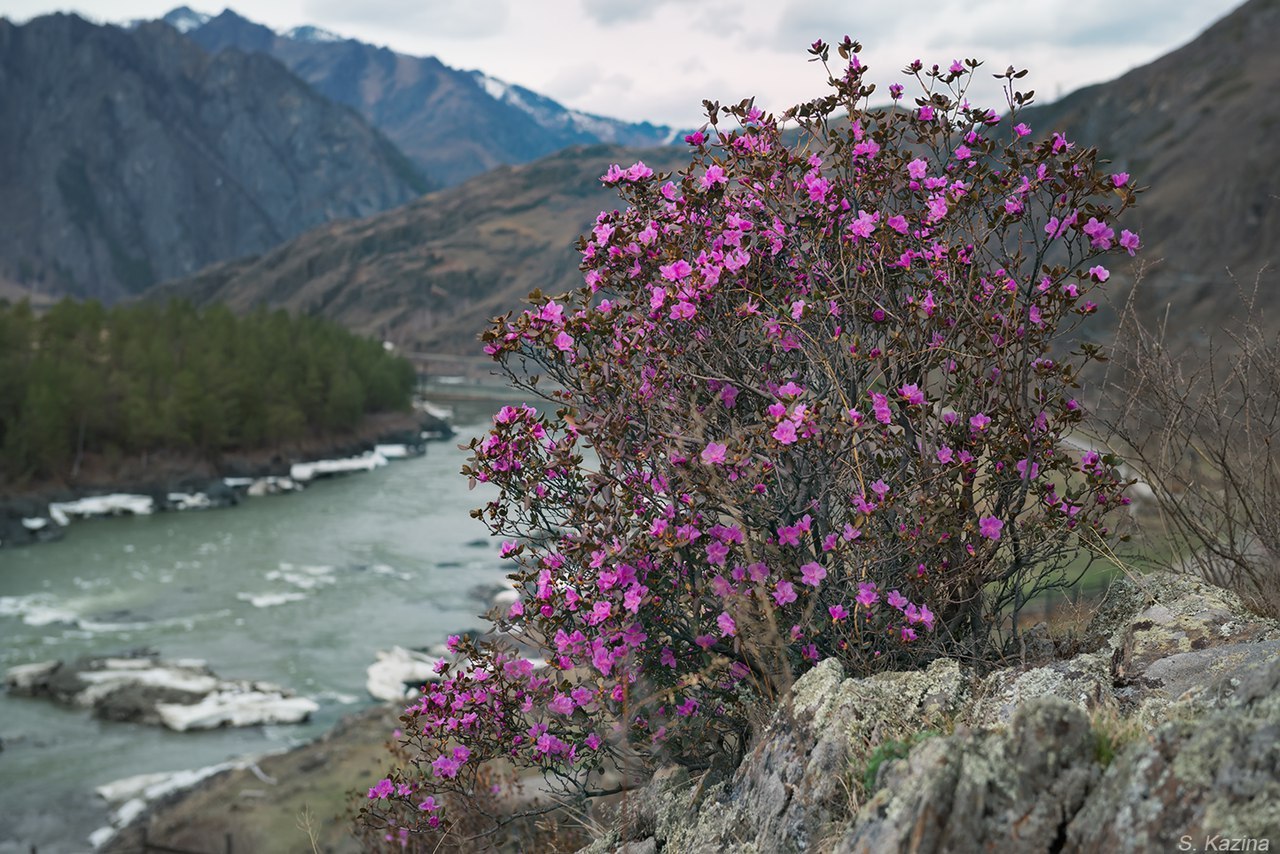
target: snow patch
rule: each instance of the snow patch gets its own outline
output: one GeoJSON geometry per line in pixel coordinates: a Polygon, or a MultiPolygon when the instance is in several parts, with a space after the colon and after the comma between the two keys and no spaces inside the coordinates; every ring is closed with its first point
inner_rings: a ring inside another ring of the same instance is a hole
{"type": "Polygon", "coordinates": [[[330,31],[310,25],[304,25],[293,28],[284,34],[287,38],[297,41],[315,43],[331,43],[345,41],[344,37],[330,31]]]}

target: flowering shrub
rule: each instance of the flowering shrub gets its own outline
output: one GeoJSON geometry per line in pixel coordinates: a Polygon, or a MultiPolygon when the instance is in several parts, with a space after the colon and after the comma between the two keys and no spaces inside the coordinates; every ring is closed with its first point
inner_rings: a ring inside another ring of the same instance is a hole
{"type": "Polygon", "coordinates": [[[1011,639],[1006,618],[1037,590],[1071,581],[1068,568],[1080,547],[1103,547],[1111,536],[1103,514],[1126,501],[1115,468],[1094,453],[1075,459],[1060,443],[1082,420],[1076,375],[1097,350],[1056,347],[1096,307],[1090,296],[1110,276],[1099,255],[1136,252],[1140,239],[1115,221],[1136,199],[1128,175],[1102,173],[1095,155],[1056,134],[1039,140],[1016,116],[1028,97],[1013,88],[1023,72],[1003,73],[1011,117],[969,105],[964,93],[978,62],[906,69],[922,92],[913,102],[894,84],[892,108],[872,109],[858,44],[845,39],[833,71],[827,44],[810,49],[829,71],[831,94],[773,117],[748,102],[729,107],[708,103],[708,127],[687,137],[694,159],[678,176],[657,175],[641,162],[605,173],[627,207],[602,214],[580,242],[584,287],[553,299],[534,293],[529,311],[497,320],[483,340],[517,385],[559,405],[553,416],[528,406],[504,407],[463,473],[499,487],[500,496],[473,514],[505,538],[521,597],[498,622],[508,640],[490,645],[451,640],[459,661],[407,711],[405,747],[416,757],[371,794],[365,821],[393,820],[415,832],[447,822],[441,792],[468,793],[482,764],[493,759],[543,772],[551,784],[582,795],[612,787],[660,758],[699,767],[743,749],[758,705],[782,697],[795,674],[832,655],[854,674],[920,664],[937,655],[989,657],[1011,639]]]}

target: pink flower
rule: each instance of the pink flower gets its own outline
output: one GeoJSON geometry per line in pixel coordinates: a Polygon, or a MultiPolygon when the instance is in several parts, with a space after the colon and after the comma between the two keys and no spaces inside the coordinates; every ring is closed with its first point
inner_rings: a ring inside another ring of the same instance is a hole
{"type": "Polygon", "coordinates": [[[540,311],[540,319],[547,322],[555,324],[560,324],[563,319],[563,306],[557,304],[554,300],[550,300],[540,311]]]}
{"type": "Polygon", "coordinates": [[[1128,182],[1130,178],[1129,173],[1123,172],[1112,174],[1112,182],[1114,187],[1119,188],[1124,187],[1128,182]]]}
{"type": "Polygon", "coordinates": [[[726,612],[722,612],[717,618],[717,625],[724,637],[729,637],[735,635],[736,631],[736,624],[732,617],[726,612]]]}
{"type": "Polygon", "coordinates": [[[829,606],[828,609],[829,615],[833,622],[838,622],[845,619],[849,616],[848,612],[844,609],[842,605],[836,604],[838,605],[829,606]]]}
{"type": "Polygon", "coordinates": [[[772,433],[772,437],[784,445],[788,445],[796,442],[798,437],[794,423],[789,420],[784,420],[779,423],[772,433]]]}
{"type": "Polygon", "coordinates": [[[908,230],[908,223],[904,215],[899,214],[891,217],[886,220],[886,224],[895,231],[901,234],[906,234],[908,230]]]}
{"type": "Polygon", "coordinates": [[[772,595],[778,605],[782,606],[795,601],[797,596],[793,586],[789,581],[781,580],[775,586],[775,591],[772,595]]]}
{"type": "Polygon", "coordinates": [[[444,755],[440,755],[432,762],[432,766],[435,776],[446,778],[455,778],[463,763],[453,758],[444,755]]]}
{"type": "Polygon", "coordinates": [[[638,161],[625,171],[625,177],[631,181],[637,181],[648,178],[653,176],[654,172],[642,161],[638,161]]]}
{"type": "Polygon", "coordinates": [[[970,418],[969,424],[972,430],[977,431],[985,431],[991,421],[989,417],[983,413],[978,413],[970,418]]]}
{"type": "Polygon", "coordinates": [[[548,709],[552,712],[563,715],[571,715],[575,709],[575,705],[570,697],[564,694],[557,694],[548,704],[548,709]]]}
{"type": "Polygon", "coordinates": [[[888,424],[893,420],[887,398],[884,394],[873,392],[871,395],[873,402],[873,410],[876,420],[883,424],[888,424]]]}
{"type": "Polygon", "coordinates": [[[700,182],[703,189],[708,189],[717,184],[724,184],[728,182],[728,177],[723,167],[714,164],[708,167],[704,175],[700,178],[700,182]]]}
{"type": "Polygon", "coordinates": [[[938,462],[945,465],[949,464],[953,461],[954,457],[953,449],[948,446],[942,446],[936,453],[936,458],[938,462]]]}
{"type": "Polygon", "coordinates": [[[864,210],[859,212],[858,218],[848,227],[848,231],[855,240],[861,238],[870,238],[879,220],[879,213],[872,214],[864,210]]]}
{"type": "Polygon", "coordinates": [[[686,261],[681,259],[669,264],[660,266],[659,269],[663,279],[670,281],[677,281],[685,278],[691,274],[693,267],[686,261]]]}
{"type": "Polygon", "coordinates": [[[692,318],[696,313],[696,307],[691,303],[685,300],[679,300],[670,310],[669,315],[672,320],[682,319],[686,320],[692,318]]]}
{"type": "Polygon", "coordinates": [[[709,442],[701,453],[701,459],[704,464],[710,465],[714,464],[721,465],[725,463],[726,459],[727,445],[714,442],[709,442]]]}
{"type": "Polygon", "coordinates": [[[1140,249],[1140,243],[1139,236],[1134,232],[1127,230],[1122,230],[1119,245],[1127,251],[1131,257],[1140,249]]]}
{"type": "Polygon", "coordinates": [[[701,131],[696,131],[693,133],[689,134],[684,137],[684,141],[691,146],[701,146],[707,139],[706,134],[701,131]]]}
{"type": "Polygon", "coordinates": [[[1016,136],[1020,138],[1030,135],[1032,133],[1032,129],[1026,124],[1021,122],[1014,126],[1013,130],[1016,136]]]}
{"type": "Polygon", "coordinates": [[[900,396],[905,400],[908,405],[921,405],[925,403],[925,397],[923,393],[916,384],[905,384],[899,390],[900,396]]]}
{"type": "Polygon", "coordinates": [[[559,350],[563,352],[567,352],[573,349],[575,341],[573,337],[566,332],[562,331],[554,339],[554,346],[559,350]]]}
{"type": "Polygon", "coordinates": [[[916,158],[909,163],[907,167],[909,175],[913,180],[920,181],[924,179],[927,173],[927,162],[920,158],[916,158]]]}
{"type": "Polygon", "coordinates": [[[391,780],[384,778],[368,790],[368,799],[382,799],[390,797],[394,792],[394,786],[391,780]]]}
{"type": "Polygon", "coordinates": [[[904,610],[909,603],[907,599],[897,590],[893,590],[888,595],[886,599],[887,604],[899,611],[904,610]]]}
{"type": "Polygon", "coordinates": [[[879,597],[876,585],[871,582],[862,582],[858,585],[859,591],[856,597],[856,601],[865,607],[869,607],[879,601],[879,597]]]}
{"type": "Polygon", "coordinates": [[[991,516],[982,516],[979,521],[979,531],[982,537],[993,540],[999,540],[1004,523],[995,517],[991,516]]]}
{"type": "Polygon", "coordinates": [[[807,585],[815,587],[819,586],[820,582],[827,576],[827,571],[819,564],[815,562],[809,562],[800,567],[802,582],[807,585]]]}
{"type": "Polygon", "coordinates": [[[724,565],[731,547],[725,543],[716,541],[708,544],[706,548],[707,559],[709,564],[720,566],[724,565]]]}
{"type": "Polygon", "coordinates": [[[1089,269],[1089,274],[1099,282],[1102,283],[1108,281],[1110,274],[1106,267],[1098,265],[1089,269]]]}

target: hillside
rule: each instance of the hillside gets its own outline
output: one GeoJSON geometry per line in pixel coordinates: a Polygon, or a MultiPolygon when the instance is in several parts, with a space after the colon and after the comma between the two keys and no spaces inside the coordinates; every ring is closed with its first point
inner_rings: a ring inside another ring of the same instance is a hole
{"type": "Polygon", "coordinates": [[[20,26],[0,18],[0,199],[0,293],[66,294],[112,300],[137,292],[158,281],[188,275],[216,261],[262,251],[324,222],[373,214],[412,199],[427,187],[423,178],[394,146],[351,110],[327,101],[269,57],[230,50],[212,56],[165,24],[146,24],[130,30],[92,24],[72,15],[50,15],[20,26]]]}
{"type": "MultiPolygon", "coordinates": [[[[1280,144],[1270,131],[1280,120],[1280,104],[1267,94],[1280,84],[1280,56],[1270,49],[1271,37],[1280,35],[1280,0],[1252,0],[1188,45],[1113,82],[1087,88],[1055,104],[1030,108],[1022,115],[1039,133],[1061,128],[1082,144],[1095,145],[1140,184],[1151,188],[1127,219],[1147,245],[1139,259],[1148,265],[1143,302],[1152,318],[1170,301],[1175,333],[1216,328],[1240,306],[1230,270],[1246,285],[1275,258],[1280,241],[1280,215],[1276,205],[1280,144]]],[[[556,291],[577,284],[576,260],[569,246],[600,208],[615,206],[616,195],[601,188],[596,178],[610,162],[629,162],[639,157],[668,169],[680,167],[688,153],[666,149],[637,152],[599,148],[561,153],[523,168],[501,170],[364,222],[335,225],[307,235],[260,258],[208,270],[173,288],[202,301],[227,300],[239,310],[262,302],[298,310],[319,311],[365,332],[378,332],[429,351],[478,352],[475,337],[488,317],[515,307],[532,287],[556,291]]],[[[1122,296],[1126,265],[1117,265],[1115,295],[1122,296]]],[[[1271,289],[1263,288],[1263,300],[1275,304],[1271,289]]],[[[1105,335],[1105,319],[1093,331],[1105,335]]]]}
{"type": "Polygon", "coordinates": [[[1280,37],[1280,0],[1250,0],[1189,44],[1114,81],[1082,89],[1053,104],[1031,108],[1022,117],[1038,131],[1063,128],[1069,137],[1099,148],[1101,155],[1112,159],[1114,171],[1130,171],[1139,184],[1150,188],[1133,214],[1146,245],[1143,258],[1154,265],[1148,277],[1147,301],[1162,312],[1165,302],[1172,302],[1171,314],[1184,329],[1213,328],[1239,305],[1230,273],[1249,289],[1262,270],[1260,294],[1264,305],[1277,306],[1275,271],[1280,252],[1280,141],[1274,132],[1280,120],[1280,101],[1273,95],[1280,84],[1280,55],[1273,46],[1280,37]]]}
{"type": "Polygon", "coordinates": [[[230,10],[209,18],[181,6],[163,18],[212,53],[230,48],[267,54],[279,60],[328,99],[355,108],[400,147],[425,173],[449,186],[500,165],[525,163],[572,145],[606,143],[634,146],[661,145],[672,137],[671,129],[646,123],[631,123],[570,110],[542,95],[474,71],[455,70],[435,58],[410,56],[310,27],[300,27],[281,35],[230,10]]]}
{"type": "Polygon", "coordinates": [[[432,193],[406,206],[363,220],[334,223],[309,233],[258,257],[218,265],[186,280],[165,285],[154,292],[158,296],[180,295],[202,304],[225,302],[236,312],[261,304],[331,317],[360,332],[374,334],[419,350],[479,354],[477,335],[488,318],[516,306],[535,287],[553,293],[581,283],[574,243],[602,208],[616,206],[616,192],[601,185],[598,177],[614,162],[630,163],[641,157],[655,169],[674,169],[687,161],[687,152],[671,148],[642,151],[597,146],[565,151],[524,166],[499,168],[458,187],[432,193]]]}

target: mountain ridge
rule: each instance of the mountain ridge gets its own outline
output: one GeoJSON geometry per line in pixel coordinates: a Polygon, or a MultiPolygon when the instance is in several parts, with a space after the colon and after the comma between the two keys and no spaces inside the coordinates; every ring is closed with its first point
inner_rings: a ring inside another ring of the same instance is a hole
{"type": "Polygon", "coordinates": [[[279,60],[324,96],[356,109],[400,147],[423,171],[450,186],[499,165],[526,163],[572,145],[603,143],[643,147],[671,143],[679,133],[670,128],[645,122],[629,122],[570,109],[539,93],[480,72],[453,68],[434,57],[411,56],[306,25],[280,33],[228,9],[211,17],[181,6],[160,19],[175,25],[211,53],[230,48],[265,53],[279,60]]]}
{"type": "Polygon", "coordinates": [[[349,108],[328,102],[270,57],[233,50],[212,57],[168,25],[144,24],[130,30],[93,24],[73,15],[49,15],[18,25],[0,18],[0,156],[0,268],[6,286],[53,295],[66,293],[112,301],[226,258],[259,252],[328,220],[366,216],[410,200],[431,186],[390,142],[349,108]]]}

